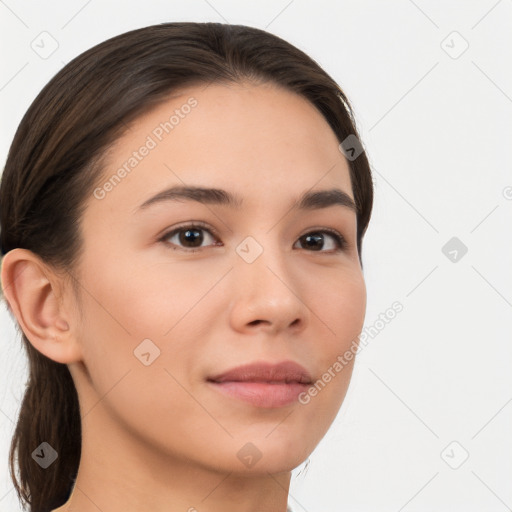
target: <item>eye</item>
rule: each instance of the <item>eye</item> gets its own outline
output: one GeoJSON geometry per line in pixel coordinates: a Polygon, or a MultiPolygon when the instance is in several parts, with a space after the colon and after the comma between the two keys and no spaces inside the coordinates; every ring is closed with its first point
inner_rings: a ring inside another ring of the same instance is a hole
{"type": "MultiPolygon", "coordinates": [[[[206,228],[202,223],[195,223],[176,228],[162,236],[159,240],[167,244],[178,246],[178,250],[180,244],[183,244],[181,248],[188,252],[197,252],[202,246],[202,244],[205,239],[204,232],[209,233],[205,240],[208,240],[208,236],[213,239],[215,239],[211,230],[206,228]],[[174,237],[175,241],[171,242],[167,241],[173,239],[174,237]]],[[[221,242],[215,242],[209,245],[221,245],[221,242]]],[[[176,251],[176,247],[171,247],[176,251]]]]}
{"type": "Polygon", "coordinates": [[[334,230],[328,229],[320,229],[317,231],[311,231],[302,236],[297,240],[315,252],[325,252],[330,253],[342,251],[346,249],[348,245],[345,239],[341,234],[334,230]],[[334,248],[332,248],[333,243],[327,244],[332,246],[326,250],[322,250],[324,247],[326,238],[324,237],[327,234],[328,239],[334,240],[334,248]]]}
{"type": "MultiPolygon", "coordinates": [[[[186,252],[197,252],[205,247],[222,245],[213,229],[200,222],[194,222],[196,223],[180,226],[164,234],[159,240],[169,246],[174,250],[182,250],[186,252]],[[208,242],[208,237],[214,241],[203,245],[203,242],[208,242]],[[203,233],[207,233],[206,238],[203,233]]],[[[303,245],[305,249],[315,252],[320,252],[333,253],[345,250],[348,245],[345,239],[341,234],[334,230],[324,228],[309,232],[301,236],[297,241],[303,245]],[[327,250],[325,250],[326,241],[327,239],[327,250]]]]}

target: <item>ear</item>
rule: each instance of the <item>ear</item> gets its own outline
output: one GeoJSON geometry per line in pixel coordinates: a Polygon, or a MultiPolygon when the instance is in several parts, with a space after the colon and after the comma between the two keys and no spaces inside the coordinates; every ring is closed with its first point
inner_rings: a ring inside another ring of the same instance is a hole
{"type": "Polygon", "coordinates": [[[79,344],[73,334],[72,326],[76,324],[71,313],[71,297],[63,296],[62,292],[65,288],[63,280],[46,265],[39,257],[29,250],[17,248],[8,252],[2,259],[1,279],[3,293],[11,311],[15,316],[23,332],[34,348],[47,357],[57,362],[67,364],[82,360],[82,356],[79,344]]]}

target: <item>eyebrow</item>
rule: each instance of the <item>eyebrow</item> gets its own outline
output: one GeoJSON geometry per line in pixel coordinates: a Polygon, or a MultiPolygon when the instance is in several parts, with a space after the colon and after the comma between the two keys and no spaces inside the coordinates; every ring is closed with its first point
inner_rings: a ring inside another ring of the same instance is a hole
{"type": "MultiPolygon", "coordinates": [[[[164,202],[171,201],[189,200],[212,205],[221,205],[230,207],[236,209],[240,209],[243,203],[243,199],[236,195],[223,189],[199,187],[200,186],[175,186],[164,190],[147,200],[138,207],[137,211],[144,210],[153,205],[164,202]]],[[[338,188],[333,188],[324,190],[310,191],[306,192],[293,202],[292,209],[305,210],[312,210],[326,208],[336,205],[345,207],[357,213],[357,207],[353,199],[345,192],[338,188]]]]}

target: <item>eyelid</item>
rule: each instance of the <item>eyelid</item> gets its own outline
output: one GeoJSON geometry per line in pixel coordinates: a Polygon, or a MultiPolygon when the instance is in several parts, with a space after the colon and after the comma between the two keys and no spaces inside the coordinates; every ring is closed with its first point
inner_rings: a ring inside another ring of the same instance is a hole
{"type": "Polygon", "coordinates": [[[208,224],[202,221],[189,220],[174,226],[172,228],[164,230],[162,237],[166,237],[173,233],[182,229],[188,228],[192,228],[194,227],[203,229],[210,232],[218,238],[220,236],[217,230],[208,224]]]}
{"type": "MultiPolygon", "coordinates": [[[[297,238],[297,242],[302,237],[308,234],[315,233],[328,233],[334,238],[338,246],[336,250],[322,251],[306,251],[308,252],[329,254],[333,254],[348,250],[350,245],[344,236],[337,230],[333,228],[323,227],[310,227],[297,238]]],[[[210,232],[213,237],[219,240],[220,236],[217,230],[203,221],[198,221],[190,220],[174,226],[170,229],[165,231],[162,235],[158,237],[158,240],[168,245],[173,245],[166,241],[166,239],[180,231],[187,228],[191,229],[196,228],[204,229],[206,231],[210,232]]],[[[183,248],[178,246],[178,250],[182,250],[184,252],[197,252],[206,249],[207,247],[218,246],[218,244],[205,247],[193,248],[183,248]]]]}
{"type": "Polygon", "coordinates": [[[300,239],[301,237],[311,233],[328,233],[336,239],[336,241],[339,245],[338,249],[333,251],[307,251],[312,252],[330,254],[336,254],[334,253],[345,251],[349,249],[349,243],[346,239],[341,232],[333,228],[323,227],[314,227],[312,228],[308,228],[303,234],[298,237],[300,239]]]}
{"type": "MultiPolygon", "coordinates": [[[[166,241],[170,236],[175,234],[181,230],[199,228],[210,233],[213,237],[219,240],[220,236],[217,230],[208,224],[202,221],[189,220],[175,226],[170,229],[165,230],[161,236],[158,236],[158,241],[170,246],[175,245],[166,241]]],[[[178,246],[177,250],[190,253],[204,250],[207,247],[193,248],[184,248],[178,246]]],[[[215,246],[219,246],[216,244],[209,247],[215,246]]]]}

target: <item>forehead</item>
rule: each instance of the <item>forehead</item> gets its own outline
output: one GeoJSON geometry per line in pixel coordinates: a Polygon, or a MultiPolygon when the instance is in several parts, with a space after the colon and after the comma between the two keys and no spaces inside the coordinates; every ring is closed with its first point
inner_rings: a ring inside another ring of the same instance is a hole
{"type": "Polygon", "coordinates": [[[129,129],[110,149],[100,185],[106,192],[104,199],[91,203],[93,209],[130,212],[150,196],[171,185],[193,185],[214,187],[229,190],[244,198],[244,208],[285,203],[284,196],[296,197],[309,189],[337,187],[352,195],[348,163],[338,148],[338,140],[327,122],[311,103],[301,96],[271,84],[215,84],[195,86],[180,90],[167,100],[138,118],[130,125],[129,129]]]}

